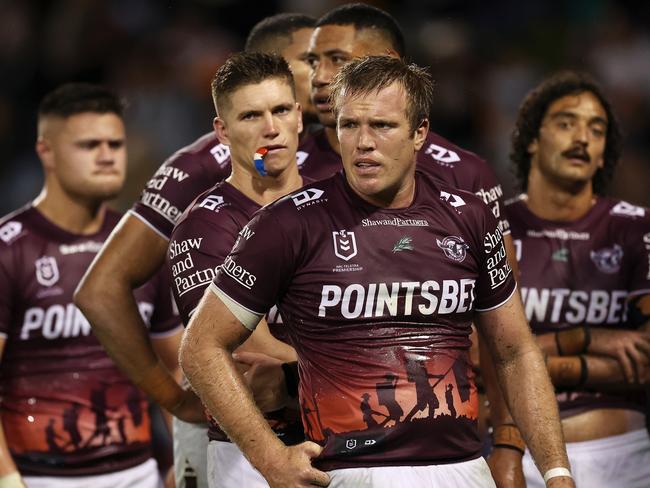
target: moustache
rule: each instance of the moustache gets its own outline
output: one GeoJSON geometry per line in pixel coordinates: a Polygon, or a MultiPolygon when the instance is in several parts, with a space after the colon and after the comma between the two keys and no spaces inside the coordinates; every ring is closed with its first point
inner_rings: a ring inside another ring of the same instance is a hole
{"type": "Polygon", "coordinates": [[[572,159],[580,159],[588,163],[591,161],[590,156],[584,147],[574,147],[570,149],[563,152],[561,156],[572,159]]]}

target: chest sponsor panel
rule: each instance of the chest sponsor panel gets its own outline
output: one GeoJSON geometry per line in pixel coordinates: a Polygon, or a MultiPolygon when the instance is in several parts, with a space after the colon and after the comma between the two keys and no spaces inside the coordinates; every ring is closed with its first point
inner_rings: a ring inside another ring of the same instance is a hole
{"type": "Polygon", "coordinates": [[[402,317],[458,314],[472,310],[475,297],[475,279],[464,278],[459,280],[429,280],[421,282],[412,281],[385,283],[354,283],[346,285],[326,284],[322,286],[318,313],[319,317],[335,316],[346,319],[392,317],[402,317]]]}
{"type": "Polygon", "coordinates": [[[629,293],[625,290],[577,290],[565,288],[538,288],[522,286],[521,291],[526,315],[532,327],[554,327],[560,325],[579,325],[583,324],[598,325],[617,325],[625,322],[627,315],[626,301],[629,293]]]}

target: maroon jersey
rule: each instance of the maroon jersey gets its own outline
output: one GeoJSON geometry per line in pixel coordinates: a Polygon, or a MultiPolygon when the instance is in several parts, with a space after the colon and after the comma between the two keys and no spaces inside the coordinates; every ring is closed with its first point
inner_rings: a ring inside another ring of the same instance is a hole
{"type": "MultiPolygon", "coordinates": [[[[627,317],[627,300],[634,296],[650,294],[650,217],[646,209],[616,200],[601,197],[585,216],[574,222],[557,222],[540,219],[528,210],[523,196],[507,206],[521,276],[520,285],[526,314],[534,333],[541,334],[586,325],[596,328],[624,329],[636,327],[627,317]]],[[[598,408],[624,408],[644,410],[644,395],[626,394],[606,394],[569,391],[557,395],[563,417],[598,408]]]]}
{"type": "Polygon", "coordinates": [[[145,186],[139,200],[134,205],[130,212],[148,225],[164,238],[169,239],[173,228],[188,205],[201,193],[230,175],[230,154],[228,146],[221,144],[214,133],[204,135],[190,145],[179,150],[162,164],[145,186]]]}
{"type": "Polygon", "coordinates": [[[276,302],[299,357],[301,407],[305,432],[310,439],[325,446],[316,464],[324,469],[365,466],[416,465],[456,462],[479,457],[480,443],[476,425],[478,406],[469,353],[471,324],[475,312],[498,308],[516,289],[496,220],[484,203],[470,193],[439,186],[427,175],[416,171],[416,189],[413,204],[405,209],[381,209],[368,204],[351,190],[342,174],[310,185],[260,210],[245,228],[218,273],[212,288],[243,316],[259,317],[276,302]]]}
{"type": "MultiPolygon", "coordinates": [[[[503,234],[509,233],[509,225],[504,212],[503,191],[492,170],[486,162],[475,154],[458,147],[434,132],[429,132],[422,148],[417,155],[417,167],[421,171],[429,174],[442,185],[471,192],[480,197],[491,209],[498,221],[503,234]]],[[[330,176],[342,168],[341,158],[330,146],[325,135],[325,130],[321,129],[305,137],[301,142],[297,153],[297,157],[300,173],[314,180],[319,180],[330,176]]]]}
{"type": "MultiPolygon", "coordinates": [[[[31,475],[75,476],[113,472],[139,464],[150,457],[150,425],[147,399],[115,366],[93,334],[88,322],[72,302],[72,295],[83,274],[120,217],[110,210],[100,231],[91,235],[75,235],[55,226],[33,207],[28,206],[0,220],[0,332],[6,341],[0,367],[1,418],[7,443],[21,473],[31,475]]],[[[173,333],[179,326],[179,317],[174,313],[169,288],[171,283],[167,274],[160,273],[135,293],[140,311],[152,335],[173,333]]]]}
{"type": "MultiPolygon", "coordinates": [[[[171,271],[173,283],[173,294],[184,323],[188,323],[206,288],[215,277],[218,269],[230,252],[239,234],[246,232],[245,226],[260,206],[227,182],[222,182],[198,197],[174,229],[171,238],[167,258],[167,264],[171,271]]],[[[270,424],[278,436],[287,444],[296,444],[304,439],[298,416],[285,410],[266,415],[270,424]]],[[[274,306],[267,319],[271,333],[278,339],[287,342],[284,325],[274,306]]],[[[209,435],[211,440],[229,441],[227,437],[211,417],[209,435]]]]}

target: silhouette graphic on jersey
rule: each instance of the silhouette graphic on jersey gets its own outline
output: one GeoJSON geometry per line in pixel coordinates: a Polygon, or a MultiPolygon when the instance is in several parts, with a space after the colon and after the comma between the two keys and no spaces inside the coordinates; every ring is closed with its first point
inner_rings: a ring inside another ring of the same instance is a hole
{"type": "Polygon", "coordinates": [[[111,434],[111,430],[108,424],[107,410],[108,410],[106,394],[108,386],[104,385],[101,388],[91,391],[91,408],[95,416],[95,430],[86,442],[84,447],[88,447],[97,437],[102,437],[101,446],[106,445],[111,434]]]}
{"type": "Polygon", "coordinates": [[[55,418],[50,418],[47,426],[45,430],[46,441],[50,452],[62,452],[64,448],[57,443],[57,439],[64,440],[63,437],[56,433],[54,426],[55,422],[55,418]]]}
{"type": "Polygon", "coordinates": [[[65,444],[64,448],[72,446],[74,450],[78,450],[81,446],[82,442],[82,436],[79,430],[78,423],[80,415],[81,404],[75,402],[71,407],[64,410],[63,415],[63,429],[68,433],[69,441],[65,444]]]}
{"type": "Polygon", "coordinates": [[[371,394],[365,393],[362,396],[362,401],[360,405],[360,409],[363,415],[363,420],[366,424],[369,429],[375,427],[380,426],[374,418],[373,415],[378,415],[387,418],[388,416],[380,412],[373,410],[369,403],[370,395],[371,394]]]}
{"type": "Polygon", "coordinates": [[[428,373],[424,361],[420,361],[406,358],[407,381],[415,383],[417,403],[407,415],[404,420],[406,422],[410,421],[414,415],[428,407],[428,417],[433,418],[435,415],[435,411],[439,406],[439,402],[434,390],[435,386],[445,377],[447,373],[443,375],[433,375],[428,373]],[[429,378],[436,378],[439,380],[433,385],[429,383],[429,378]]]}
{"type": "Polygon", "coordinates": [[[445,390],[445,397],[447,406],[453,418],[457,417],[457,413],[454,406],[453,399],[453,390],[454,388],[452,384],[448,384],[445,390]]]}
{"type": "Polygon", "coordinates": [[[141,403],[141,398],[139,392],[136,388],[132,386],[129,389],[127,400],[127,407],[132,417],[133,422],[134,426],[139,427],[142,423],[144,418],[143,415],[143,411],[141,403]]]}
{"type": "Polygon", "coordinates": [[[383,377],[387,380],[376,384],[376,391],[379,405],[382,405],[386,407],[388,411],[388,415],[380,425],[382,427],[392,420],[396,423],[395,424],[399,423],[404,411],[396,400],[395,395],[395,389],[399,378],[392,373],[388,373],[383,377]]]}

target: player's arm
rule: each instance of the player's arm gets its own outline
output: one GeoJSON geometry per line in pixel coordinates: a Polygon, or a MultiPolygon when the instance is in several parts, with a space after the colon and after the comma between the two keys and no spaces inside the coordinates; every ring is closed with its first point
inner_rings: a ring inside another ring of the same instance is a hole
{"type": "MultiPolygon", "coordinates": [[[[17,467],[10,453],[1,421],[0,422],[0,487],[5,488],[22,488],[25,486],[18,471],[17,467]]],[[[0,364],[6,341],[6,337],[0,337],[0,364]]]]}
{"type": "MultiPolygon", "coordinates": [[[[543,356],[528,327],[519,295],[515,293],[504,304],[495,309],[478,313],[476,319],[477,327],[492,357],[496,374],[507,404],[526,442],[542,475],[552,468],[569,468],[554,391],[547,373],[543,356]]],[[[547,487],[574,487],[572,478],[563,476],[549,479],[547,487]]]]}
{"type": "MultiPolygon", "coordinates": [[[[587,325],[537,336],[540,346],[548,356],[564,357],[569,356],[588,355],[601,356],[613,359],[620,365],[619,369],[612,361],[609,369],[613,377],[613,381],[623,381],[629,383],[637,383],[648,374],[648,365],[650,359],[650,295],[645,294],[633,298],[628,303],[628,324],[636,330],[616,330],[604,328],[592,328],[587,325]],[[624,373],[621,379],[620,370],[624,373]]],[[[566,364],[569,360],[563,361],[555,360],[555,364],[566,364]]],[[[600,360],[600,366],[606,363],[600,360]]],[[[596,380],[596,376],[592,376],[592,381],[596,380]]],[[[603,378],[606,383],[608,378],[603,378]]]]}
{"type": "MultiPolygon", "coordinates": [[[[267,480],[271,486],[326,486],[329,481],[328,475],[311,467],[311,459],[319,454],[322,448],[315,443],[306,442],[297,446],[287,447],[275,435],[255,404],[251,394],[233,362],[232,352],[250,336],[251,332],[210,288],[206,291],[185,332],[179,357],[185,375],[208,409],[231,439],[267,480]]],[[[256,324],[246,324],[252,327],[256,324]]]]}
{"type": "Polygon", "coordinates": [[[94,333],[117,365],[128,375],[131,380],[155,401],[173,414],[185,421],[201,421],[203,417],[192,392],[183,390],[155,353],[148,336],[147,330],[141,317],[132,291],[151,278],[163,263],[168,242],[144,223],[130,214],[126,214],[115,229],[87,271],[75,293],[75,302],[90,322],[94,333]]]}
{"type": "MultiPolygon", "coordinates": [[[[151,337],[151,343],[156,354],[160,359],[165,367],[180,385],[182,378],[182,372],[178,360],[178,354],[183,333],[183,329],[180,328],[169,335],[155,336],[151,337]]],[[[166,409],[160,409],[169,433],[172,434],[172,416],[166,409]]]]}

